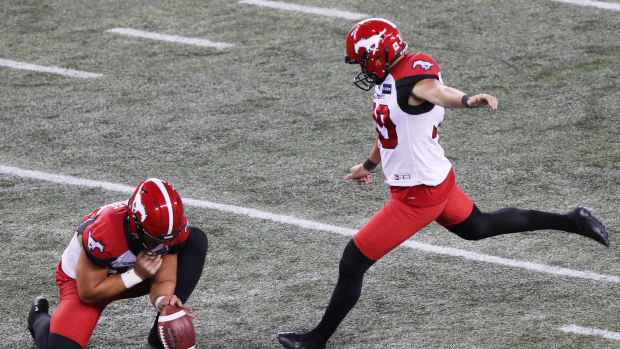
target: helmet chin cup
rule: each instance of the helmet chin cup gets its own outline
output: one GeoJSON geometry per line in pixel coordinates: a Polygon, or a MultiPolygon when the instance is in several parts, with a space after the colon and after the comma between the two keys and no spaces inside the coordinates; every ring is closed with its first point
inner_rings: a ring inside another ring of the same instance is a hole
{"type": "Polygon", "coordinates": [[[150,249],[151,250],[146,250],[145,254],[148,256],[155,257],[153,256],[163,255],[167,253],[168,251],[168,249],[167,249],[163,248],[165,249],[161,249],[154,251],[156,250],[150,249]]]}

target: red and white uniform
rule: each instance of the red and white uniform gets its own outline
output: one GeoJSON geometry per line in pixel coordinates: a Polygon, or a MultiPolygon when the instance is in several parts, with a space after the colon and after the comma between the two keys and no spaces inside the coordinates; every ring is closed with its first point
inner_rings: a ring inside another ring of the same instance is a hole
{"type": "Polygon", "coordinates": [[[457,186],[450,161],[444,156],[444,152],[438,141],[438,129],[444,119],[445,108],[427,101],[417,106],[408,105],[408,100],[416,83],[424,79],[436,79],[443,84],[438,64],[430,57],[422,53],[412,53],[404,56],[386,77],[383,83],[375,87],[373,114],[379,139],[378,145],[380,150],[382,166],[386,181],[390,185],[391,199],[353,237],[355,244],[366,257],[376,261],[433,221],[445,226],[455,225],[463,221],[470,215],[473,208],[473,201],[457,186]]]}
{"type": "MultiPolygon", "coordinates": [[[[55,333],[73,340],[85,348],[104,308],[111,302],[118,299],[138,297],[147,294],[150,288],[150,281],[145,281],[131,288],[114,298],[95,304],[86,304],[82,302],[79,296],[76,279],[76,269],[79,256],[83,252],[93,264],[103,268],[109,268],[108,275],[123,273],[134,266],[141,247],[133,245],[132,240],[128,240],[129,225],[127,219],[128,206],[126,202],[119,202],[99,208],[84,218],[64,252],[56,271],[56,279],[60,292],[60,301],[52,316],[50,327],[50,332],[55,333]],[[83,242],[81,247],[78,238],[83,242]]],[[[167,253],[176,253],[182,243],[186,241],[189,235],[189,228],[184,218],[183,228],[178,236],[168,245],[161,244],[154,249],[167,249],[167,253]]]]}
{"type": "MultiPolygon", "coordinates": [[[[118,202],[99,208],[84,218],[62,256],[60,265],[63,272],[72,279],[76,279],[76,268],[79,255],[83,251],[92,263],[100,267],[109,268],[109,275],[122,273],[132,268],[136,261],[136,255],[140,250],[131,251],[128,242],[125,231],[128,227],[126,221],[128,207],[126,202],[118,202]],[[82,239],[82,247],[79,243],[78,239],[82,239]]],[[[154,250],[168,249],[174,253],[175,247],[187,239],[189,232],[187,222],[183,222],[185,227],[172,243],[171,246],[160,244],[154,250]]]]}
{"type": "Polygon", "coordinates": [[[444,155],[444,150],[439,144],[437,131],[444,119],[445,107],[425,102],[418,106],[412,106],[407,103],[414,85],[420,80],[430,78],[436,79],[442,82],[439,68],[436,62],[430,57],[422,53],[406,54],[385,79],[383,83],[375,87],[373,110],[373,117],[377,124],[376,128],[379,135],[379,146],[381,155],[383,172],[387,183],[391,186],[408,187],[422,184],[432,186],[442,183],[447,176],[451,168],[451,163],[444,155]]]}

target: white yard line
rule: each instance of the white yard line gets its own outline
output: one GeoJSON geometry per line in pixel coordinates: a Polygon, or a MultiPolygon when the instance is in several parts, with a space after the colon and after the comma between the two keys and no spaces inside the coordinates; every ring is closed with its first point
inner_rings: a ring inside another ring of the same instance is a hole
{"type": "Polygon", "coordinates": [[[267,7],[285,10],[301,12],[306,13],[353,20],[360,20],[371,16],[362,13],[358,13],[327,8],[319,8],[311,7],[295,4],[276,1],[256,0],[242,0],[238,3],[248,4],[267,7]]]}
{"type": "Polygon", "coordinates": [[[104,31],[110,33],[133,37],[144,38],[154,40],[172,42],[191,45],[221,49],[228,48],[234,46],[234,43],[219,42],[215,42],[205,39],[191,38],[173,35],[162,34],[142,31],[130,28],[115,28],[104,31]]]}
{"type": "MultiPolygon", "coordinates": [[[[328,8],[319,8],[277,1],[259,0],[240,0],[239,3],[244,4],[248,4],[279,9],[306,13],[353,20],[359,20],[371,17],[370,15],[328,8]]],[[[552,1],[588,7],[593,7],[607,10],[620,11],[620,4],[597,1],[585,0],[550,0],[552,1]]]]}
{"type": "Polygon", "coordinates": [[[23,70],[27,70],[39,72],[51,73],[66,76],[78,78],[98,78],[103,76],[103,74],[94,73],[62,68],[56,67],[43,66],[27,63],[9,60],[0,58],[0,66],[23,70]]]}
{"type": "Polygon", "coordinates": [[[617,11],[620,11],[620,4],[616,4],[612,3],[598,1],[582,0],[550,0],[552,1],[559,2],[576,5],[588,7],[594,7],[602,9],[617,11]]]}
{"type": "Polygon", "coordinates": [[[575,325],[567,325],[558,329],[567,333],[571,333],[581,335],[602,337],[608,339],[617,340],[615,341],[620,341],[620,332],[614,332],[595,328],[583,327],[575,325]]]}
{"type": "MultiPolygon", "coordinates": [[[[531,262],[506,258],[478,253],[460,249],[433,245],[414,241],[406,241],[402,246],[426,252],[464,258],[470,260],[501,265],[560,276],[616,283],[620,283],[620,276],[598,274],[590,271],[582,271],[552,266],[531,262]]],[[[254,209],[232,205],[221,204],[213,202],[188,198],[183,198],[184,205],[215,210],[297,226],[303,228],[349,236],[355,234],[356,230],[298,218],[290,216],[271,213],[254,209]]],[[[109,182],[89,180],[75,177],[22,169],[14,167],[0,165],[0,173],[8,175],[41,180],[62,184],[97,188],[129,194],[133,193],[134,187],[109,182]]]]}

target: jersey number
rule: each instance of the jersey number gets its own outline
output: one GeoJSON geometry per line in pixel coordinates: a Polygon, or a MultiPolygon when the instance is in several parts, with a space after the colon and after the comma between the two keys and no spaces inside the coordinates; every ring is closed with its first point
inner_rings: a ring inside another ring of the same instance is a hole
{"type": "Polygon", "coordinates": [[[390,113],[389,109],[387,105],[377,105],[375,102],[373,105],[373,117],[377,125],[376,129],[379,136],[379,139],[383,148],[388,149],[393,149],[397,147],[398,141],[396,130],[396,125],[391,121],[390,117],[390,113]],[[382,130],[385,130],[387,134],[387,137],[384,137],[382,130]]]}

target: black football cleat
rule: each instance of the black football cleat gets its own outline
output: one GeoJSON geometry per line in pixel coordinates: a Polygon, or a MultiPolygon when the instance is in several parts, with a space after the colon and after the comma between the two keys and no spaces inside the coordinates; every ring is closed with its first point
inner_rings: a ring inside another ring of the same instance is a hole
{"type": "Polygon", "coordinates": [[[164,346],[163,346],[159,337],[157,328],[156,323],[151,329],[149,333],[148,339],[148,343],[152,348],[163,349],[164,349],[164,346]]]}
{"type": "Polygon", "coordinates": [[[45,297],[39,296],[33,300],[29,313],[28,320],[28,329],[34,340],[35,336],[34,329],[33,327],[35,318],[37,314],[49,314],[49,302],[45,297]]]}
{"type": "Polygon", "coordinates": [[[610,246],[610,242],[608,233],[603,223],[593,216],[591,212],[586,208],[581,206],[568,213],[568,215],[575,223],[577,234],[590,238],[608,247],[610,246]]]}
{"type": "Polygon", "coordinates": [[[280,332],[275,336],[278,340],[285,348],[290,349],[322,349],[326,346],[317,344],[309,335],[308,333],[281,332],[280,332]]]}

